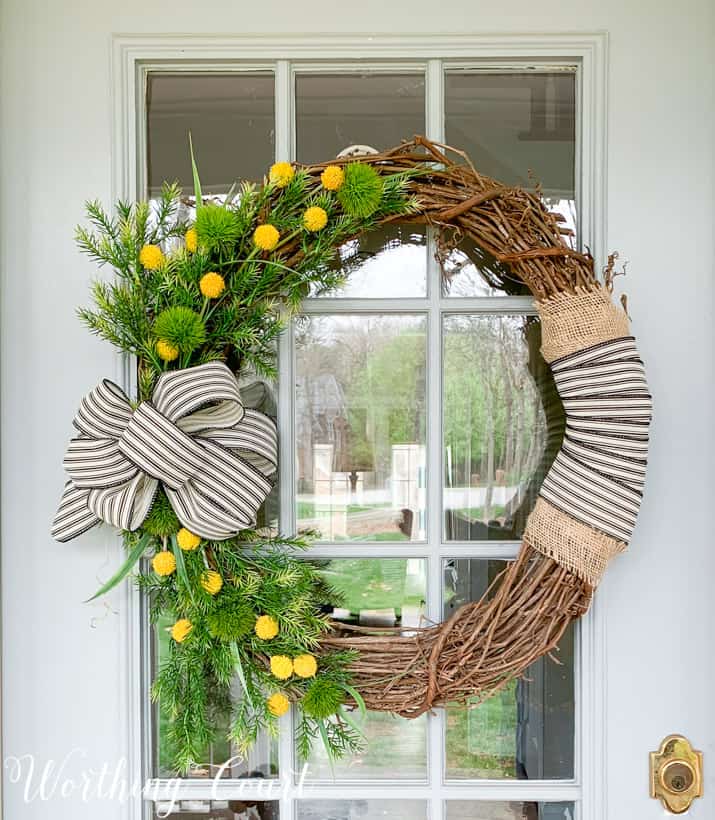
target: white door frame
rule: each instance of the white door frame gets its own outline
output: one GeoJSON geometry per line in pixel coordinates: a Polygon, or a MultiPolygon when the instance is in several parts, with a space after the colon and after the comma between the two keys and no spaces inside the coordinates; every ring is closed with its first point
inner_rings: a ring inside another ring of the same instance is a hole
{"type": "MultiPolygon", "coordinates": [[[[399,35],[231,36],[119,35],[112,38],[112,143],[111,150],[113,198],[135,199],[142,194],[145,141],[144,83],[147,70],[196,70],[210,63],[212,71],[269,67],[275,71],[276,89],[290,90],[292,81],[290,61],[348,61],[368,66],[370,61],[426,61],[427,136],[440,141],[442,133],[430,133],[430,122],[441,121],[441,111],[435,110],[434,84],[441,81],[441,59],[490,64],[525,62],[577,61],[580,79],[577,151],[577,180],[582,237],[599,265],[605,260],[607,34],[601,33],[581,34],[507,35],[399,35]]],[[[548,783],[486,781],[479,784],[479,798],[469,792],[469,787],[449,786],[455,798],[500,800],[522,791],[532,799],[580,799],[582,810],[578,820],[606,820],[605,777],[606,730],[605,721],[606,652],[603,611],[597,599],[588,615],[581,621],[578,666],[575,780],[559,782],[558,788],[548,783]]],[[[142,782],[147,769],[141,753],[147,748],[144,694],[137,685],[146,664],[147,641],[142,638],[142,602],[136,587],[126,584],[121,599],[121,649],[122,653],[121,720],[129,782],[142,782]]],[[[276,160],[292,159],[290,93],[276,93],[276,160]]],[[[283,457],[281,475],[283,523],[293,519],[291,460],[283,457]]],[[[211,783],[187,781],[181,787],[181,796],[207,799],[211,783]]],[[[279,421],[284,431],[292,425],[292,403],[281,396],[279,421]]],[[[146,806],[140,795],[128,805],[130,820],[144,818],[146,806]]],[[[117,364],[125,387],[132,388],[132,362],[123,359],[117,364]]],[[[430,798],[430,786],[407,785],[402,788],[412,796],[430,798]]],[[[312,794],[337,795],[329,786],[312,788],[312,794]]],[[[374,796],[384,797],[390,786],[374,786],[374,796]]],[[[469,300],[459,299],[454,308],[469,310],[469,300]]],[[[350,786],[339,785],[339,796],[349,798],[350,786]]],[[[360,796],[370,797],[370,787],[360,786],[360,796]]],[[[290,339],[287,333],[282,352],[290,352],[290,339]]],[[[490,300],[478,299],[481,311],[490,300]]],[[[251,795],[249,784],[243,793],[251,795]]]]}

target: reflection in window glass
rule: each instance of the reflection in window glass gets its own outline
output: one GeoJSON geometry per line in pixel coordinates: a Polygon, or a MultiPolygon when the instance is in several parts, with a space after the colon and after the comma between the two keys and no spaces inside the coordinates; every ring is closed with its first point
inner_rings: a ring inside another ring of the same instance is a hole
{"type": "MultiPolygon", "coordinates": [[[[333,559],[323,565],[322,573],[340,598],[331,616],[339,622],[378,627],[417,627],[425,625],[423,618],[426,595],[426,565],[423,559],[333,559]]],[[[364,718],[356,711],[351,715],[364,733],[367,743],[365,751],[347,758],[330,762],[320,742],[315,744],[305,773],[306,779],[334,780],[361,780],[394,779],[427,780],[427,727],[426,716],[411,720],[380,712],[368,712],[364,718]]]]}
{"type": "Polygon", "coordinates": [[[475,801],[467,801],[456,800],[446,802],[446,820],[574,820],[575,812],[573,803],[546,803],[511,801],[507,802],[475,801]]]}
{"type": "MultiPolygon", "coordinates": [[[[296,78],[296,141],[298,161],[307,163],[320,162],[334,157],[344,149],[354,145],[366,145],[379,150],[397,145],[407,136],[424,133],[424,76],[415,74],[298,74],[296,78]]],[[[349,243],[340,253],[348,278],[344,286],[327,295],[360,298],[420,297],[426,295],[426,240],[424,227],[394,225],[379,229],[349,243]]]]}
{"type": "MultiPolygon", "coordinates": [[[[571,626],[565,634],[555,655],[558,662],[542,658],[530,666],[523,678],[510,684],[480,705],[454,704],[446,709],[446,777],[450,779],[568,779],[574,775],[574,634],[571,626]]],[[[504,560],[453,559],[444,563],[444,618],[450,617],[457,608],[481,597],[495,578],[507,565],[504,560]]]]}
{"type": "Polygon", "coordinates": [[[183,800],[180,805],[158,802],[155,806],[155,816],[156,820],[169,817],[178,820],[280,820],[280,805],[278,801],[269,802],[263,801],[239,800],[211,800],[207,806],[206,801],[198,801],[183,800]]]}
{"type": "Polygon", "coordinates": [[[320,295],[329,297],[374,298],[424,297],[427,290],[427,269],[426,232],[424,226],[395,224],[380,227],[353,240],[340,248],[336,261],[346,278],[342,286],[320,295]]]}
{"type": "Polygon", "coordinates": [[[306,317],[296,326],[296,390],[297,516],[299,528],[317,528],[323,540],[398,541],[425,540],[425,319],[421,316],[334,315],[306,317]]]}
{"type": "MultiPolygon", "coordinates": [[[[212,780],[217,777],[229,779],[277,777],[278,771],[278,740],[263,732],[247,755],[241,755],[226,738],[229,728],[230,714],[225,717],[225,732],[222,738],[220,729],[215,741],[206,748],[197,765],[186,777],[190,779],[212,780]]],[[[178,777],[172,763],[175,754],[170,741],[168,720],[159,703],[154,704],[154,723],[153,730],[155,749],[154,769],[156,778],[178,777]]],[[[175,620],[173,616],[166,614],[159,619],[153,630],[153,643],[154,669],[159,669],[169,654],[170,630],[175,620]]],[[[237,680],[232,690],[232,696],[239,697],[240,685],[237,680]]],[[[217,814],[219,818],[225,815],[217,814]]]]}
{"type": "Polygon", "coordinates": [[[423,801],[411,800],[383,799],[350,800],[304,800],[298,802],[297,820],[427,820],[427,803],[423,801]]]}
{"type": "Polygon", "coordinates": [[[518,540],[544,477],[560,446],[564,428],[563,410],[550,373],[540,354],[540,326],[535,319],[518,316],[453,315],[445,317],[443,328],[443,419],[445,486],[444,490],[445,536],[449,541],[518,540]]]}
{"type": "MultiPolygon", "coordinates": [[[[576,234],[577,218],[575,183],[576,110],[576,74],[571,69],[557,72],[488,73],[481,71],[447,71],[445,79],[445,122],[447,143],[466,151],[479,172],[506,184],[533,187],[530,173],[541,185],[545,201],[550,210],[560,214],[563,227],[576,234]]],[[[488,272],[495,267],[494,261],[475,252],[472,247],[464,245],[443,258],[443,293],[450,296],[474,296],[493,295],[499,292],[488,272]]],[[[525,293],[525,289],[508,281],[504,290],[508,293],[525,293]]]]}
{"type": "Polygon", "coordinates": [[[297,161],[308,164],[322,162],[335,157],[346,148],[357,145],[368,146],[379,151],[399,144],[404,138],[425,132],[425,83],[423,74],[297,74],[296,79],[296,141],[297,161]]]}
{"type": "Polygon", "coordinates": [[[274,75],[265,72],[220,74],[154,73],[149,75],[147,87],[147,153],[149,197],[155,197],[164,181],[178,180],[186,192],[193,192],[188,137],[191,133],[204,194],[225,194],[234,182],[244,179],[260,181],[274,159],[274,75]]]}

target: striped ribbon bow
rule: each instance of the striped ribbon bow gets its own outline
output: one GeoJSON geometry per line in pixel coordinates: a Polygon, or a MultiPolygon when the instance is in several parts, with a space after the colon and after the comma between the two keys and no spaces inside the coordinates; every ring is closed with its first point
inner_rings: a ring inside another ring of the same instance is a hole
{"type": "Polygon", "coordinates": [[[566,416],[566,428],[562,447],[540,489],[540,495],[560,510],[626,544],[631,538],[641,502],[646,470],[652,403],[642,362],[633,337],[624,337],[601,343],[552,362],[551,367],[566,416]]]}
{"type": "Polygon", "coordinates": [[[195,367],[165,373],[159,378],[151,399],[133,410],[126,394],[114,383],[105,379],[83,399],[73,422],[80,434],[71,440],[63,462],[69,477],[51,531],[55,540],[67,542],[102,521],[124,530],[135,530],[142,524],[152,506],[160,481],[180,522],[190,531],[206,539],[223,540],[255,524],[256,513],[273,486],[269,478],[277,467],[277,431],[275,423],[263,413],[243,407],[235,375],[221,362],[212,362],[195,367]]]}

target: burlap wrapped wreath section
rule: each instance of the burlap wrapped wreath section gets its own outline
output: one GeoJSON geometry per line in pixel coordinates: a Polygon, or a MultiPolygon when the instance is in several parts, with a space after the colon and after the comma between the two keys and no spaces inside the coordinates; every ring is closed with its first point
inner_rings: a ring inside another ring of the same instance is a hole
{"type": "MultiPolygon", "coordinates": [[[[463,153],[419,137],[381,153],[345,157],[308,167],[277,163],[262,186],[245,185],[235,204],[204,206],[195,169],[196,227],[177,223],[161,236],[150,228],[148,203],[118,206],[118,222],[91,202],[87,210],[103,239],[79,229],[79,246],[101,264],[109,263],[124,277],[125,285],[95,287],[96,312],[79,311],[89,328],[139,359],[139,403],[135,407],[119,387],[105,381],[85,397],[75,418],[76,433],[64,459],[69,478],[52,531],[58,540],[68,541],[102,520],[124,530],[129,559],[99,593],[117,584],[148,549],[155,549],[154,574],[138,578],[146,592],[175,615],[169,664],[155,682],[154,696],[169,702],[181,771],[193,766],[213,728],[208,715],[227,706],[215,693],[228,698],[232,667],[238,667],[247,697],[230,736],[245,750],[259,727],[285,713],[291,700],[302,708],[309,732],[343,731],[333,747],[345,751],[344,702],[414,718],[437,705],[489,696],[555,648],[570,623],[585,613],[610,558],[625,548],[635,525],[645,478],[651,399],[626,312],[611,300],[609,277],[600,282],[591,256],[574,250],[561,219],[546,208],[539,191],[507,186],[479,173],[463,153]],[[277,461],[277,432],[271,419],[244,406],[234,372],[258,349],[269,352],[280,326],[276,304],[296,309],[315,282],[330,289],[332,255],[348,241],[389,222],[423,223],[437,230],[440,255],[459,244],[472,256],[491,285],[508,293],[532,293],[541,324],[542,356],[549,365],[565,417],[565,433],[525,525],[521,552],[479,601],[462,606],[444,623],[408,632],[326,623],[318,611],[322,589],[310,571],[273,552],[260,566],[243,557],[242,530],[250,531],[270,488],[277,461]],[[299,608],[281,622],[280,610],[297,584],[294,603],[299,608]],[[178,254],[165,255],[160,244],[180,239],[178,254]],[[203,716],[195,709],[196,691],[206,703],[203,716]],[[155,317],[158,299],[171,305],[155,317]],[[260,588],[275,592],[257,599],[260,588]]],[[[169,185],[162,208],[168,220],[181,192],[169,185]]]]}

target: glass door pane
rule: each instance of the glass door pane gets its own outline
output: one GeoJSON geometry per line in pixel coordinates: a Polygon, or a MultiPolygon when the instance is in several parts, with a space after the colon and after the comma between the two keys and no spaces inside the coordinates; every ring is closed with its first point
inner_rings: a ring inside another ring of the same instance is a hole
{"type": "MultiPolygon", "coordinates": [[[[445,777],[449,780],[509,779],[545,780],[570,779],[574,776],[575,691],[574,664],[574,629],[569,627],[552,658],[541,658],[529,667],[523,678],[511,682],[503,689],[481,704],[475,699],[464,704],[452,704],[446,708],[445,777]]],[[[508,566],[504,560],[453,559],[444,562],[444,618],[449,618],[458,607],[481,598],[496,576],[508,566]]]]}
{"type": "MultiPolygon", "coordinates": [[[[337,559],[325,562],[322,570],[324,577],[340,598],[331,610],[335,622],[368,627],[417,627],[425,625],[427,562],[421,559],[383,558],[337,559]]],[[[427,780],[427,715],[414,719],[405,719],[388,713],[368,711],[364,718],[356,709],[350,715],[364,733],[366,746],[363,752],[330,762],[320,742],[315,744],[305,772],[300,774],[305,780],[346,781],[381,780],[427,780]]],[[[333,602],[326,602],[326,608],[332,607],[333,602]]]]}
{"type": "Polygon", "coordinates": [[[428,804],[424,801],[413,800],[379,799],[374,798],[357,800],[304,800],[298,802],[297,820],[427,820],[428,814],[428,804]]]}
{"type": "MultiPolygon", "coordinates": [[[[399,144],[403,139],[425,132],[425,82],[423,73],[331,73],[309,74],[298,73],[295,80],[296,138],[296,159],[307,164],[329,160],[348,147],[357,145],[382,150],[399,144]]],[[[337,262],[350,276],[342,287],[326,296],[361,298],[417,297],[426,295],[427,269],[426,231],[423,225],[395,225],[382,227],[349,243],[341,250],[337,262]]]]}
{"type": "Polygon", "coordinates": [[[298,527],[316,529],[326,541],[419,541],[425,538],[426,322],[421,315],[335,315],[305,316],[296,327],[296,396],[297,510],[298,527]]]}
{"type": "MultiPolygon", "coordinates": [[[[563,226],[575,232],[577,227],[576,178],[575,168],[576,146],[576,72],[572,67],[561,70],[499,73],[481,70],[448,69],[445,76],[445,130],[447,143],[465,151],[479,172],[506,184],[533,188],[536,182],[540,183],[546,204],[563,217],[563,226]]],[[[491,257],[465,241],[443,259],[443,291],[446,296],[479,296],[498,295],[499,291],[484,269],[505,270],[491,257]]],[[[507,278],[507,294],[528,293],[525,288],[507,278]]]]}
{"type": "Polygon", "coordinates": [[[540,325],[533,317],[473,315],[447,315],[443,322],[443,417],[445,538],[450,541],[518,540],[523,532],[526,519],[535,502],[540,485],[560,446],[565,423],[562,407],[549,370],[540,354],[540,325]]]}
{"type": "Polygon", "coordinates": [[[507,802],[453,800],[446,803],[446,820],[574,820],[575,815],[574,804],[569,802],[552,803],[511,801],[507,802]]]}
{"type": "Polygon", "coordinates": [[[274,159],[274,78],[272,73],[193,74],[182,73],[150,73],[147,84],[147,179],[150,198],[156,197],[164,181],[173,182],[177,179],[187,194],[193,192],[188,136],[191,132],[204,194],[226,194],[233,183],[245,179],[257,181],[262,179],[274,159]]]}

